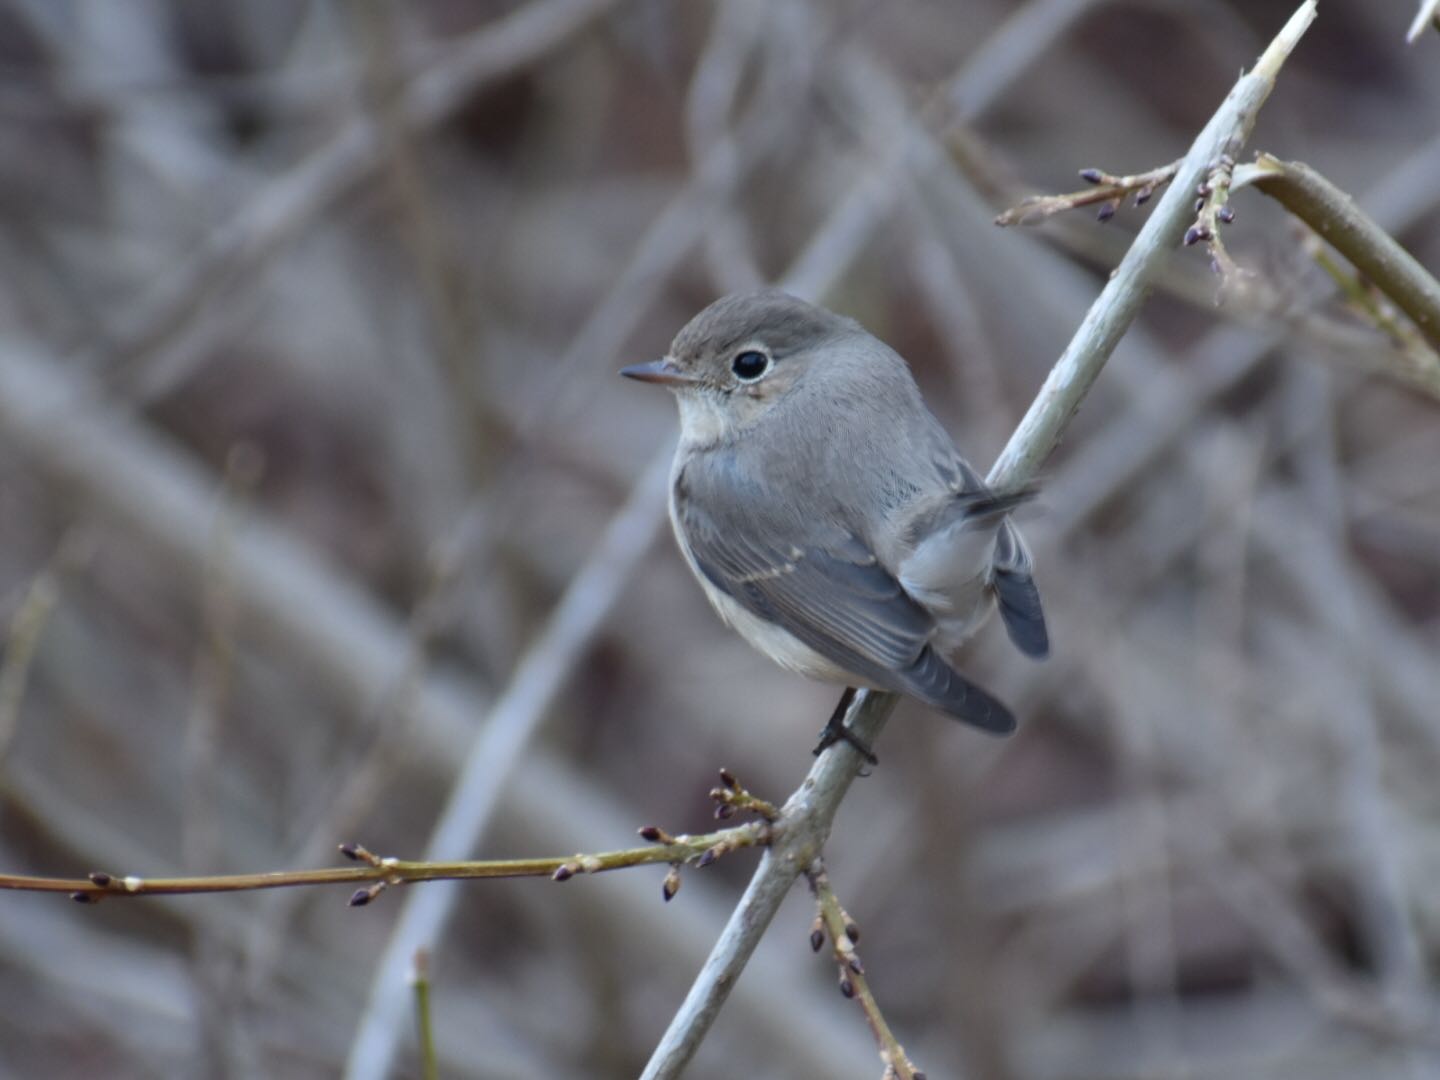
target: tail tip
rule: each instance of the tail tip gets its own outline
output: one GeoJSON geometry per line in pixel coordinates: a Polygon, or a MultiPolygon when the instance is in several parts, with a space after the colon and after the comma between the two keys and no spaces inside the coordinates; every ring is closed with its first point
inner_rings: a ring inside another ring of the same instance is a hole
{"type": "Polygon", "coordinates": [[[993,580],[1000,614],[1010,640],[1024,655],[1038,660],[1046,658],[1051,650],[1047,626],[1038,591],[1031,576],[1001,571],[996,573],[993,580]]]}

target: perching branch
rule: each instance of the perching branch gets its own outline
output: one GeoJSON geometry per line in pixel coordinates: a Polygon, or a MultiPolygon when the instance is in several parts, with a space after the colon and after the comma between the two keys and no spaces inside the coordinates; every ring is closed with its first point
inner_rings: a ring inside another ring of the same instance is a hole
{"type": "MultiPolygon", "coordinates": [[[[989,475],[991,485],[1008,488],[1026,484],[1053,450],[1120,337],[1134,319],[1163,254],[1179,244],[1192,213],[1193,192],[1223,154],[1233,154],[1244,143],[1280,69],[1315,16],[1315,0],[1305,0],[1258,61],[1253,71],[1240,79],[1182,160],[1173,181],[1127,254],[1092,307],[989,475]]],[[[773,841],[711,954],[643,1072],[644,1080],[677,1077],[695,1052],[795,878],[811,866],[820,853],[841,800],[863,762],[851,747],[839,744],[821,755],[802,785],[782,810],[773,841]]],[[[847,725],[865,742],[873,745],[898,701],[894,695],[861,689],[847,717],[847,725]]]]}

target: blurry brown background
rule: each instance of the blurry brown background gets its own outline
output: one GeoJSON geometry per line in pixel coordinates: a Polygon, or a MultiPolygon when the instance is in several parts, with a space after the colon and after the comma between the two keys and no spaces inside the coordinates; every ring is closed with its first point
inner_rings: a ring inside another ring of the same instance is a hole
{"type": "MultiPolygon", "coordinates": [[[[418,858],[476,732],[501,721],[518,754],[482,754],[508,780],[476,854],[537,855],[630,846],[641,823],[700,832],[717,766],[776,799],[798,784],[836,692],[777,670],[720,627],[663,531],[656,474],[676,424],[667,396],[614,377],[619,365],[657,356],[691,313],[724,291],[778,279],[860,320],[908,356],[933,406],[983,471],[1017,421],[1144,211],[1001,232],[989,219],[1029,189],[1071,190],[1080,166],[1136,172],[1175,158],[1292,9],[1291,0],[848,2],[7,0],[0,14],[0,870],[63,875],[234,872],[332,864],[339,840],[418,858]]],[[[1076,420],[1026,521],[1052,623],[1055,656],[1034,666],[989,627],[965,663],[1025,718],[1016,737],[998,742],[905,704],[841,813],[828,858],[882,1005],[915,1060],[934,1078],[1440,1076],[1433,962],[1440,943],[1440,405],[1371,369],[1386,342],[1343,311],[1280,209],[1247,191],[1227,237],[1253,286],[1217,310],[1204,252],[1184,251],[1076,420]]],[[[0,1077],[336,1076],[351,1054],[392,925],[417,888],[350,911],[342,889],[74,905],[60,897],[0,893],[0,1077]]],[[[744,853],[697,873],[663,906],[658,868],[576,880],[466,884],[432,959],[444,1076],[624,1077],[637,1074],[754,865],[744,853]]],[[[1253,147],[1307,160],[1352,192],[1428,266],[1440,265],[1440,34],[1406,47],[1409,0],[1327,0],[1262,115],[1253,147]]],[[[880,1070],[860,1015],[808,947],[809,898],[796,892],[693,1067],[695,1077],[875,1077],[880,1070]]],[[[407,1011],[366,1029],[395,1046],[393,1075],[417,1075],[407,1011]]]]}

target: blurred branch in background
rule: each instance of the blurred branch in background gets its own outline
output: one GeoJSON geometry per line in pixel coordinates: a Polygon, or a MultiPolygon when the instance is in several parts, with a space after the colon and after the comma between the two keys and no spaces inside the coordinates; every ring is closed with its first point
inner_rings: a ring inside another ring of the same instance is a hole
{"type": "Polygon", "coordinates": [[[1430,26],[1440,30],[1440,0],[1420,0],[1419,9],[1407,33],[1407,41],[1414,43],[1430,26]]]}
{"type": "MultiPolygon", "coordinates": [[[[10,0],[0,7],[0,321],[0,625],[34,627],[32,598],[54,596],[39,632],[6,636],[0,667],[15,696],[3,766],[0,860],[42,875],[102,864],[151,875],[319,864],[336,837],[362,835],[375,850],[418,851],[435,825],[464,755],[670,429],[672,410],[615,386],[614,368],[655,352],[717,290],[780,279],[858,317],[907,356],[972,460],[993,456],[1129,239],[1130,213],[1103,226],[1060,218],[1024,236],[987,225],[1021,175],[1052,189],[1079,161],[1138,169],[1179,151],[1290,4],[1141,5],[1061,0],[742,5],[418,2],[388,7],[368,38],[345,5],[10,0]],[[183,748],[216,630],[229,656],[206,783],[183,748]],[[233,447],[265,464],[222,542],[214,524],[233,447]],[[187,812],[200,798],[218,866],[187,862],[187,812]],[[466,349],[450,344],[443,311],[460,312],[466,349]]],[[[826,861],[866,929],[866,977],[910,1055],[937,1076],[1422,1075],[1433,1070],[1435,899],[1440,615],[1440,435],[1431,401],[1366,372],[1376,333],[1334,307],[1335,285],[1258,199],[1225,239],[1255,289],[1214,311],[1214,278],[1192,253],[1173,259],[1044,477],[1044,513],[1028,526],[1057,623],[1055,659],[1028,670],[980,640],[966,663],[1018,706],[1028,722],[1007,745],[972,740],[916,710],[873,781],[858,786],[826,861]]],[[[295,891],[88,908],[10,895],[0,937],[0,1066],[20,1076],[139,1071],[332,1076],[346,1056],[395,913],[387,903],[341,919],[330,895],[295,891]]],[[[718,627],[667,545],[647,549],[540,701],[486,830],[486,854],[619,848],[637,820],[681,821],[719,760],[767,792],[793,788],[830,694],[771,670],[718,627]]],[[[742,883],[724,859],[660,910],[660,869],[594,878],[583,892],[498,881],[467,892],[431,956],[433,1032],[443,1076],[636,1076],[742,883]]],[[[1435,176],[1440,82],[1428,39],[1402,46],[1413,9],[1330,0],[1267,110],[1255,144],[1313,163],[1429,268],[1440,254],[1435,176]]],[[[796,933],[766,939],[691,1069],[695,1075],[872,1076],[869,1036],[796,933]]],[[[410,956],[396,981],[395,1046],[408,1041],[410,956]]]]}
{"type": "MultiPolygon", "coordinates": [[[[392,158],[385,151],[394,147],[372,118],[361,116],[349,119],[326,144],[268,184],[219,227],[207,228],[194,252],[185,256],[126,313],[128,325],[110,334],[108,340],[86,351],[101,353],[112,380],[123,376],[142,400],[158,394],[181,373],[184,358],[202,351],[209,302],[245,275],[254,272],[279,247],[320,217],[331,205],[392,158]],[[142,363],[149,373],[129,374],[129,366],[142,363]],[[197,342],[186,344],[181,334],[197,335],[197,342]]],[[[442,124],[475,93],[530,67],[614,4],[615,0],[545,0],[521,6],[511,15],[453,45],[398,90],[391,114],[392,129],[420,133],[442,124]]],[[[96,357],[83,355],[77,359],[94,363],[96,357]]]]}

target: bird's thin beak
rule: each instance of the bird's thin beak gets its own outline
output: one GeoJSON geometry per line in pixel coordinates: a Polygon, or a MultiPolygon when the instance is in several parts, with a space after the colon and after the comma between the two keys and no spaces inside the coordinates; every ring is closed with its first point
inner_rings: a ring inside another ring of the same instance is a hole
{"type": "Polygon", "coordinates": [[[679,369],[667,356],[660,359],[623,368],[619,374],[639,381],[669,386],[681,386],[691,384],[697,381],[695,377],[679,369]]]}

